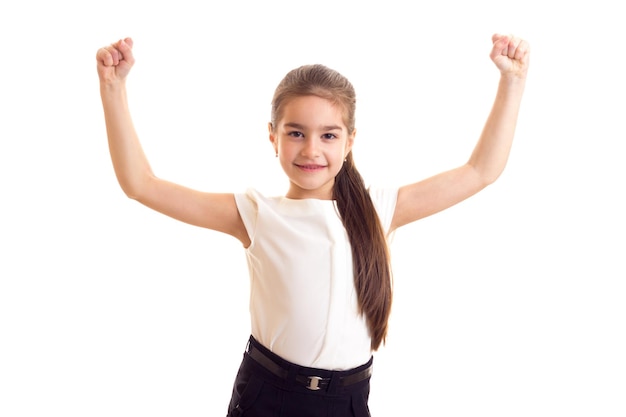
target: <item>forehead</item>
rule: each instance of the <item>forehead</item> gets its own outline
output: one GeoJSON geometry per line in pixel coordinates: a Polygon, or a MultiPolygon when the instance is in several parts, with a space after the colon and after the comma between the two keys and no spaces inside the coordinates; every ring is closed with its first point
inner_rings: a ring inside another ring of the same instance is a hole
{"type": "Polygon", "coordinates": [[[344,116],[344,112],[342,108],[331,101],[317,96],[300,96],[289,99],[284,105],[281,118],[280,123],[296,123],[304,126],[339,125],[345,128],[344,116]]]}

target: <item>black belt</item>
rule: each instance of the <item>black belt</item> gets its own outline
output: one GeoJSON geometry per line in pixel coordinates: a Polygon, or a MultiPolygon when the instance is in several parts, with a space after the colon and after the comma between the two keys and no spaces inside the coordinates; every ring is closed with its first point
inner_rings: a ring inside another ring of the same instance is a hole
{"type": "MultiPolygon", "coordinates": [[[[287,379],[289,372],[269,357],[263,352],[249,343],[247,354],[258,363],[277,376],[283,379],[287,379]]],[[[299,384],[311,390],[315,390],[326,389],[330,383],[331,378],[323,378],[318,376],[306,375],[296,375],[295,381],[299,384]]],[[[339,382],[341,386],[348,386],[367,379],[372,375],[372,364],[366,368],[356,373],[339,377],[339,382]]]]}

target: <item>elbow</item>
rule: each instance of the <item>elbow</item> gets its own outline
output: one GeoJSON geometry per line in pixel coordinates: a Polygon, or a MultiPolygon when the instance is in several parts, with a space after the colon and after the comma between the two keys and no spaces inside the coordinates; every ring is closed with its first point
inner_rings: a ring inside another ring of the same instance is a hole
{"type": "Polygon", "coordinates": [[[126,196],[127,197],[134,200],[138,200],[140,197],[136,187],[133,187],[132,185],[120,181],[119,184],[122,190],[126,196]]]}
{"type": "Polygon", "coordinates": [[[142,196],[146,194],[146,190],[148,186],[148,181],[139,179],[118,178],[118,182],[122,190],[127,197],[133,200],[140,201],[142,200],[142,196]]]}
{"type": "Polygon", "coordinates": [[[494,183],[501,175],[504,169],[481,169],[481,168],[471,164],[469,164],[473,170],[476,181],[479,185],[480,189],[484,188],[494,183]]]}
{"type": "Polygon", "coordinates": [[[122,187],[122,189],[125,195],[130,199],[138,201],[141,199],[140,196],[140,194],[138,193],[133,189],[126,187],[122,187]]]}
{"type": "Polygon", "coordinates": [[[499,172],[491,173],[486,173],[482,174],[481,179],[482,182],[484,187],[486,187],[494,183],[499,178],[502,173],[502,171],[497,171],[499,172]]]}

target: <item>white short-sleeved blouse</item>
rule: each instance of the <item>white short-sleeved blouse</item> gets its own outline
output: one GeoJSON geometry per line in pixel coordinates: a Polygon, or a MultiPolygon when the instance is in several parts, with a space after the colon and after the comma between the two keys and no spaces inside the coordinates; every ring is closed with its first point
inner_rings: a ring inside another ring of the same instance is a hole
{"type": "MultiPolygon", "coordinates": [[[[356,367],[368,361],[371,355],[371,341],[365,318],[358,313],[358,302],[354,285],[351,249],[348,238],[333,200],[304,199],[296,200],[283,197],[265,197],[252,188],[245,193],[235,195],[237,206],[251,240],[246,252],[250,276],[250,306],[252,335],[267,348],[288,361],[304,366],[334,370],[342,370],[356,367]]],[[[397,189],[370,189],[371,196],[385,231],[389,231],[397,196],[397,189]]]]}

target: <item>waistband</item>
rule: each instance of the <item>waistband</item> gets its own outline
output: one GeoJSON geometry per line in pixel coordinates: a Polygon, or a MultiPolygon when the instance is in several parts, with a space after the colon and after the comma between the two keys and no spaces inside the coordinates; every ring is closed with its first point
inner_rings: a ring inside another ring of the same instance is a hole
{"type": "Polygon", "coordinates": [[[286,383],[292,383],[312,391],[318,391],[322,392],[333,391],[342,387],[348,387],[371,378],[373,367],[373,357],[365,364],[351,370],[339,371],[333,371],[315,368],[306,367],[295,364],[288,361],[275,354],[261,344],[251,335],[246,350],[246,354],[264,368],[286,383]]]}

